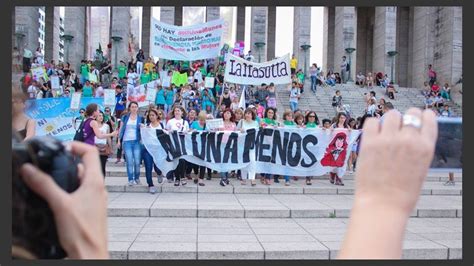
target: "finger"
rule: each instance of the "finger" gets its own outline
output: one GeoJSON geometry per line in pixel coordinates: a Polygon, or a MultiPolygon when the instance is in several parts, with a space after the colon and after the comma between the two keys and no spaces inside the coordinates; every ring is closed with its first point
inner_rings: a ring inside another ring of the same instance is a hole
{"type": "Polygon", "coordinates": [[[379,134],[380,130],[380,123],[379,119],[373,118],[374,117],[369,117],[365,120],[364,125],[362,130],[363,132],[364,138],[370,138],[375,136],[379,134]]]}
{"type": "Polygon", "coordinates": [[[438,131],[438,125],[436,115],[432,110],[424,110],[422,114],[422,125],[421,132],[422,136],[433,142],[433,145],[435,145],[437,139],[438,131]]]}
{"type": "Polygon", "coordinates": [[[384,116],[383,122],[381,126],[381,134],[386,135],[392,135],[396,134],[400,130],[401,124],[401,115],[399,112],[391,110],[391,111],[387,112],[384,116]]]}
{"type": "Polygon", "coordinates": [[[82,181],[85,175],[85,169],[83,164],[81,163],[80,162],[77,166],[78,173],[78,177],[81,183],[82,183],[82,181]]]}
{"type": "MultiPolygon", "coordinates": [[[[411,125],[406,125],[402,122],[401,128],[400,132],[403,134],[419,134],[421,129],[411,125]]],[[[422,111],[418,108],[409,108],[405,113],[405,115],[409,115],[414,117],[420,120],[421,124],[422,122],[422,111]]]]}
{"type": "Polygon", "coordinates": [[[99,182],[99,181],[103,183],[103,176],[101,170],[100,160],[98,151],[96,147],[88,144],[77,142],[71,142],[70,145],[71,152],[76,155],[81,156],[82,162],[84,166],[84,171],[83,182],[89,182],[87,181],[95,182],[99,182]]]}
{"type": "Polygon", "coordinates": [[[49,205],[52,210],[59,210],[62,204],[64,204],[67,193],[56,184],[52,177],[42,171],[38,168],[31,164],[27,163],[20,168],[20,173],[25,184],[33,191],[46,201],[49,205]]]}

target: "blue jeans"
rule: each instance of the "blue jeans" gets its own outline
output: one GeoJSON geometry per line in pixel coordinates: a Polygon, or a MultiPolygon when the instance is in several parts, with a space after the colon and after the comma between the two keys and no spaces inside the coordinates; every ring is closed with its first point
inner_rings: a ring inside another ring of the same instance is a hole
{"type": "Polygon", "coordinates": [[[225,181],[228,180],[228,174],[229,176],[228,172],[221,172],[220,174],[221,180],[225,181]]]}
{"type": "Polygon", "coordinates": [[[296,102],[290,102],[290,107],[291,111],[295,112],[294,111],[298,108],[298,103],[296,102]]]}
{"type": "Polygon", "coordinates": [[[129,182],[130,181],[137,180],[139,180],[140,173],[141,151],[141,145],[139,141],[135,140],[131,141],[123,141],[123,148],[126,160],[127,173],[129,182]]]}
{"type": "Polygon", "coordinates": [[[154,164],[153,158],[149,152],[144,148],[143,149],[143,154],[145,169],[145,174],[147,183],[149,187],[154,186],[152,179],[152,172],[154,168],[155,172],[159,175],[162,175],[162,172],[157,168],[156,164],[154,164]]]}
{"type": "Polygon", "coordinates": [[[315,76],[311,76],[311,90],[315,93],[316,93],[317,87],[317,77],[315,76]]]}
{"type": "Polygon", "coordinates": [[[336,82],[334,81],[336,80],[328,79],[326,80],[326,84],[327,84],[331,86],[335,86],[336,82]]]}

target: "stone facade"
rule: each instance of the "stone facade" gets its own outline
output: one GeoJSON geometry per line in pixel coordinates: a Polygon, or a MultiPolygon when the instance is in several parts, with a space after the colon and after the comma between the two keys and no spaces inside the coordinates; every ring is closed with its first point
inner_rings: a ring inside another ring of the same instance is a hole
{"type": "Polygon", "coordinates": [[[144,6],[142,10],[142,21],[141,42],[141,50],[142,48],[146,57],[151,56],[150,49],[150,37],[151,17],[152,10],[151,6],[144,6]]]}
{"type": "Polygon", "coordinates": [[[268,37],[267,33],[268,25],[268,7],[252,7],[251,10],[251,45],[250,43],[252,54],[254,55],[256,62],[260,61],[263,62],[267,61],[267,50],[266,45],[268,45],[268,37]],[[255,45],[256,42],[264,42],[265,46],[258,49],[255,45]]]}
{"type": "MultiPolygon", "coordinates": [[[[80,61],[86,58],[86,54],[87,46],[85,45],[86,41],[86,7],[70,7],[66,6],[64,15],[68,22],[64,24],[65,35],[72,35],[73,37],[69,46],[69,61],[76,71],[79,72],[80,61]]],[[[65,45],[68,46],[67,42],[65,45]]]]}
{"type": "Polygon", "coordinates": [[[335,7],[326,7],[324,8],[323,31],[323,63],[322,70],[326,73],[330,70],[334,70],[334,39],[335,7]]]}
{"type": "Polygon", "coordinates": [[[112,64],[119,66],[121,60],[127,63],[134,55],[129,54],[130,28],[130,8],[126,7],[114,6],[111,11],[113,13],[112,20],[112,27],[111,38],[116,37],[122,37],[121,41],[112,41],[112,64]]]}
{"type": "Polygon", "coordinates": [[[38,30],[40,25],[39,20],[39,14],[38,7],[24,7],[17,6],[15,9],[15,20],[16,28],[13,34],[17,33],[19,35],[14,37],[21,53],[24,51],[22,46],[26,45],[26,48],[34,52],[38,48],[39,44],[39,32],[38,30]]]}
{"type": "Polygon", "coordinates": [[[238,6],[237,9],[237,20],[236,37],[236,41],[244,41],[245,37],[245,12],[246,14],[245,6],[238,6]]]}
{"type": "Polygon", "coordinates": [[[58,64],[59,54],[59,48],[60,50],[59,43],[59,7],[50,6],[46,6],[45,9],[45,60],[49,61],[53,60],[58,64]]]}
{"type": "Polygon", "coordinates": [[[269,6],[268,9],[268,30],[267,28],[268,33],[267,54],[268,60],[271,60],[275,58],[275,52],[276,32],[276,6],[269,6]]]}
{"type": "Polygon", "coordinates": [[[310,45],[311,41],[311,8],[305,7],[294,7],[294,24],[293,49],[293,53],[298,61],[297,69],[302,69],[304,73],[305,67],[307,75],[309,75],[309,66],[311,65],[310,58],[310,50],[311,48],[305,51],[300,47],[303,45],[310,45]]]}
{"type": "MultiPolygon", "coordinates": [[[[357,50],[353,52],[350,59],[349,54],[344,50],[347,48],[357,48],[357,15],[355,7],[339,7],[339,6],[335,8],[334,52],[334,72],[338,72],[341,73],[340,65],[342,61],[342,57],[346,56],[348,61],[351,60],[351,66],[357,66],[357,50]]],[[[356,71],[355,67],[351,67],[351,76],[354,81],[355,75],[356,71]]]]}
{"type": "Polygon", "coordinates": [[[220,7],[218,6],[207,6],[206,9],[206,21],[208,21],[215,20],[220,18],[220,7]]]}
{"type": "MultiPolygon", "coordinates": [[[[393,80],[392,74],[392,59],[386,53],[390,51],[395,51],[396,47],[396,37],[397,7],[376,7],[375,10],[374,38],[373,51],[373,65],[374,71],[378,72],[382,72],[383,74],[387,74],[390,79],[393,80]]],[[[394,76],[396,75],[396,71],[395,66],[393,70],[394,76]]]]}

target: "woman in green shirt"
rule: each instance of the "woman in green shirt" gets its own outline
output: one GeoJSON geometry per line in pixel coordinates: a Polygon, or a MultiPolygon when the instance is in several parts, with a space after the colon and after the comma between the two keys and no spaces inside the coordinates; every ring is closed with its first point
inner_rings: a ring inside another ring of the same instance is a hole
{"type": "MultiPolygon", "coordinates": [[[[296,128],[296,123],[294,122],[293,113],[291,110],[288,110],[284,112],[283,117],[283,123],[284,127],[291,128],[296,128]]],[[[284,177],[285,181],[285,186],[289,186],[290,184],[290,176],[285,175],[284,177]]]]}
{"type": "MultiPolygon", "coordinates": [[[[263,127],[275,128],[279,126],[279,121],[278,123],[276,114],[277,112],[276,108],[270,107],[269,107],[265,110],[264,114],[264,118],[260,120],[260,126],[263,127]]],[[[260,179],[262,184],[271,185],[271,176],[273,175],[266,173],[260,173],[261,177],[260,179]]],[[[274,179],[275,183],[279,183],[278,179],[279,175],[274,175],[274,179]]]]}
{"type": "Polygon", "coordinates": [[[89,80],[86,80],[85,84],[82,89],[82,97],[93,97],[93,92],[94,92],[91,84],[89,80]]]}
{"type": "Polygon", "coordinates": [[[309,111],[306,115],[305,119],[306,123],[306,128],[317,128],[319,125],[319,119],[315,111],[309,111]]]}

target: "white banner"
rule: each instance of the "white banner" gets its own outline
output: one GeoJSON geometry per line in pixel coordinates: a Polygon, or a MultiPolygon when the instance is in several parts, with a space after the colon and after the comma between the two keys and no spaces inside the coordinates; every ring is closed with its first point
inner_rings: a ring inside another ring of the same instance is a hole
{"type": "Polygon", "coordinates": [[[205,23],[188,26],[177,26],[164,23],[152,18],[151,35],[152,55],[163,59],[178,60],[196,60],[214,58],[219,56],[224,25],[223,19],[213,20],[205,23]]]}
{"type": "Polygon", "coordinates": [[[340,177],[344,175],[352,145],[358,138],[360,131],[356,130],[349,131],[345,129],[323,130],[318,128],[310,129],[269,128],[251,129],[244,133],[225,131],[213,132],[203,131],[187,133],[170,132],[142,127],[141,134],[143,143],[154,159],[155,164],[165,173],[175,169],[178,163],[178,159],[184,159],[189,162],[210,168],[219,172],[226,172],[244,168],[250,172],[297,176],[320,176],[332,171],[337,172],[340,177]]]}
{"type": "Polygon", "coordinates": [[[274,60],[262,63],[257,63],[248,61],[236,56],[229,54],[227,59],[224,78],[226,82],[249,85],[260,85],[264,83],[268,84],[272,82],[275,84],[287,84],[291,83],[291,75],[289,61],[289,54],[274,60]]]}

